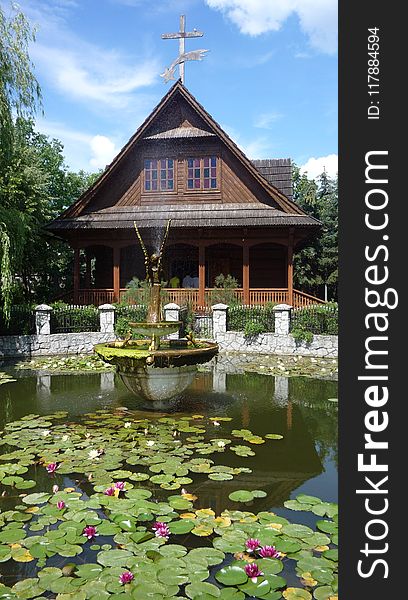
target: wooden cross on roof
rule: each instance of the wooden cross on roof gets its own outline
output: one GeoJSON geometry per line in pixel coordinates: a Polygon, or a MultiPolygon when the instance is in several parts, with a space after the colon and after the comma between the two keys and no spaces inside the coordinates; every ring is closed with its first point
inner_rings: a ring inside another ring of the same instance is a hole
{"type": "Polygon", "coordinates": [[[189,60],[201,60],[208,51],[209,50],[202,49],[196,50],[185,53],[185,38],[202,37],[204,32],[197,31],[195,28],[192,32],[185,32],[185,15],[180,15],[180,31],[175,33],[166,33],[161,35],[161,39],[179,39],[179,55],[164,72],[159,76],[163,77],[165,83],[176,78],[174,76],[175,67],[179,64],[179,75],[182,83],[184,84],[184,63],[189,60]]]}

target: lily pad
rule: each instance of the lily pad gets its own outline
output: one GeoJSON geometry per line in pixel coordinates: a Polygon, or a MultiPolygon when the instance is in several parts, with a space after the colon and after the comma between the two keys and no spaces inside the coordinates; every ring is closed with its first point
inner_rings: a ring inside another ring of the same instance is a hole
{"type": "Polygon", "coordinates": [[[244,568],[239,567],[234,565],[225,567],[218,571],[215,575],[216,580],[224,585],[228,586],[232,586],[242,584],[247,582],[248,578],[247,574],[245,572],[244,568]]]}
{"type": "Polygon", "coordinates": [[[312,600],[312,595],[306,590],[300,588],[290,587],[289,586],[282,594],[282,595],[285,599],[286,600],[312,600]]]}

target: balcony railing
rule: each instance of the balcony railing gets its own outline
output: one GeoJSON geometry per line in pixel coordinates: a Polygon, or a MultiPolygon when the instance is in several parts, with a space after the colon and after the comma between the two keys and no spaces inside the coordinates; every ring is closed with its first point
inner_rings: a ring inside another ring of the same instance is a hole
{"type": "MultiPolygon", "coordinates": [[[[284,303],[289,304],[289,292],[287,288],[250,288],[249,295],[250,301],[250,305],[264,305],[269,303],[280,304],[284,303]]],[[[110,304],[115,302],[114,289],[80,289],[78,293],[78,298],[74,300],[76,304],[87,305],[91,304],[97,306],[108,303],[110,304]]],[[[201,304],[199,301],[199,290],[195,288],[164,288],[166,302],[173,302],[181,306],[188,304],[195,310],[201,304]]],[[[299,308],[315,304],[325,304],[323,300],[297,290],[293,290],[293,300],[291,304],[296,308],[299,308]]],[[[216,302],[216,297],[220,292],[220,288],[206,288],[205,293],[205,305],[210,306],[216,302]]],[[[243,303],[243,292],[242,288],[238,288],[233,291],[235,297],[243,303]]],[[[74,302],[73,294],[69,293],[64,296],[64,301],[69,302],[74,302]]],[[[123,300],[124,294],[129,290],[123,287],[120,291],[120,299],[123,300]]]]}

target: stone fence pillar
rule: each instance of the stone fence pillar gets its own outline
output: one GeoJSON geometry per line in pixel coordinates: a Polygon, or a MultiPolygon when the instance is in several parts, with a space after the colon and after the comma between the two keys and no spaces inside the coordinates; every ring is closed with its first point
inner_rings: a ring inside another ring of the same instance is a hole
{"type": "MultiPolygon", "coordinates": [[[[177,322],[180,321],[180,306],[175,303],[168,303],[163,307],[164,315],[164,320],[167,321],[177,322]]],[[[168,335],[165,339],[179,339],[179,331],[168,335]]]]}
{"type": "Polygon", "coordinates": [[[51,331],[50,332],[50,327],[51,313],[53,309],[48,305],[42,304],[35,307],[35,315],[36,335],[49,335],[51,331]]]}
{"type": "Polygon", "coordinates": [[[279,335],[288,335],[290,330],[290,318],[291,314],[292,306],[285,304],[279,304],[274,307],[273,310],[275,314],[275,333],[279,335]]]}
{"type": "Polygon", "coordinates": [[[220,303],[212,306],[213,316],[213,336],[216,340],[219,333],[225,333],[227,330],[227,316],[228,306],[224,304],[220,303]]]}
{"type": "Polygon", "coordinates": [[[114,306],[110,304],[103,304],[98,307],[99,312],[100,324],[100,333],[114,333],[115,311],[116,310],[114,306]]]}

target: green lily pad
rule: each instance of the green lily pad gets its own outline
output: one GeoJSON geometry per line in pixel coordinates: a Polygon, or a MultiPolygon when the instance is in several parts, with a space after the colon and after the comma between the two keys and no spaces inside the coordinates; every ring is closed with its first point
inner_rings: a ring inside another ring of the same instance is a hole
{"type": "Polygon", "coordinates": [[[333,596],[337,595],[331,586],[321,586],[316,588],[313,592],[313,597],[317,600],[329,600],[330,597],[333,596]]]}
{"type": "Polygon", "coordinates": [[[36,493],[30,494],[24,497],[22,500],[24,504],[35,505],[37,505],[45,503],[50,499],[51,495],[46,493],[40,492],[41,493],[36,493]]]}
{"type": "Polygon", "coordinates": [[[337,533],[338,529],[338,528],[337,524],[332,521],[322,520],[316,522],[316,524],[317,528],[326,533],[337,533]]]}
{"type": "Polygon", "coordinates": [[[289,525],[284,525],[281,531],[287,536],[302,539],[306,536],[312,535],[314,533],[312,529],[304,525],[296,524],[287,524],[289,525]]]}
{"type": "Polygon", "coordinates": [[[252,596],[256,598],[261,598],[265,596],[269,592],[271,588],[270,584],[267,579],[265,579],[262,577],[258,577],[256,583],[251,580],[244,584],[239,586],[240,590],[249,596],[252,596]]]}
{"type": "Polygon", "coordinates": [[[254,497],[252,492],[247,490],[237,490],[229,494],[229,499],[236,502],[248,502],[253,501],[254,497]]]}
{"type": "Polygon", "coordinates": [[[209,583],[203,582],[199,582],[190,584],[185,588],[185,592],[188,597],[193,600],[200,597],[205,594],[213,598],[218,598],[220,595],[220,589],[214,585],[209,583]]]}
{"type": "Polygon", "coordinates": [[[223,568],[216,572],[215,577],[217,581],[224,585],[228,586],[232,586],[240,584],[247,583],[248,577],[245,572],[244,568],[236,566],[228,566],[223,568]]]}
{"type": "Polygon", "coordinates": [[[185,534],[190,532],[196,525],[197,524],[193,521],[186,519],[182,519],[182,520],[171,522],[168,525],[171,533],[174,534],[185,534]]]}
{"type": "Polygon", "coordinates": [[[284,436],[280,434],[266,434],[263,436],[267,439],[283,439],[284,436]]]}

